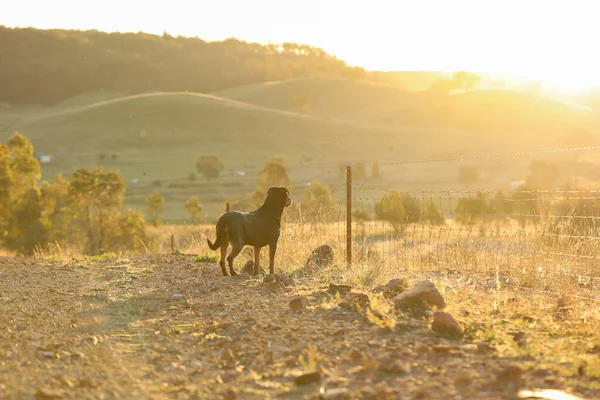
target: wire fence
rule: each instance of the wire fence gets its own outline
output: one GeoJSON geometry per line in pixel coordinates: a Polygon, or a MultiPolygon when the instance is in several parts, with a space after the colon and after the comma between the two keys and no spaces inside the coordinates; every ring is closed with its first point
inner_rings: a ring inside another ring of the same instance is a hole
{"type": "MultiPolygon", "coordinates": [[[[478,277],[491,287],[516,287],[541,293],[556,294],[567,288],[576,289],[575,297],[595,301],[600,300],[595,294],[600,286],[600,190],[584,189],[526,189],[526,184],[504,190],[444,189],[406,189],[401,179],[386,179],[386,185],[365,184],[363,179],[351,176],[367,167],[373,168],[386,167],[388,176],[401,176],[391,168],[412,170],[410,176],[417,176],[415,168],[439,164],[431,176],[444,176],[451,165],[454,170],[465,160],[478,160],[485,163],[494,158],[524,157],[574,154],[600,150],[600,146],[574,148],[511,153],[494,155],[391,162],[379,164],[359,164],[325,172],[306,181],[306,186],[294,192],[295,203],[284,214],[278,256],[279,263],[304,267],[313,249],[326,244],[333,249],[338,266],[369,266],[378,272],[386,268],[397,273],[403,271],[426,273],[457,273],[478,277]],[[320,184],[318,179],[329,178],[328,184],[320,184]]],[[[205,235],[211,236],[215,227],[207,227],[205,235]]],[[[587,168],[597,168],[595,163],[588,163],[587,168]]],[[[440,184],[437,180],[431,186],[440,184]]]]}

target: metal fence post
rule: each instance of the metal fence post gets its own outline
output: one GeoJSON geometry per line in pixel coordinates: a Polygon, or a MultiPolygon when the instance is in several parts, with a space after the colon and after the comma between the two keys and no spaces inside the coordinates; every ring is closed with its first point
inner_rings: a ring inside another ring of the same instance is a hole
{"type": "Polygon", "coordinates": [[[175,252],[175,245],[174,234],[171,234],[171,254],[174,254],[175,252]]]}
{"type": "Polygon", "coordinates": [[[346,169],[346,235],[346,259],[347,267],[350,268],[352,263],[352,173],[351,166],[347,166],[346,169]]]}
{"type": "Polygon", "coordinates": [[[230,203],[227,202],[226,205],[226,212],[229,212],[230,210],[230,203]]]}

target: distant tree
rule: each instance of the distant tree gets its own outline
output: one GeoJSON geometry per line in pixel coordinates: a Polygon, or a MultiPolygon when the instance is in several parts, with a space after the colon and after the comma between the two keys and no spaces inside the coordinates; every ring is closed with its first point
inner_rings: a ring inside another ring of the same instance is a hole
{"type": "Polygon", "coordinates": [[[185,209],[186,211],[192,218],[193,223],[198,224],[200,221],[200,214],[203,208],[203,206],[198,198],[199,197],[192,197],[188,198],[185,204],[185,209]]]}
{"type": "Polygon", "coordinates": [[[105,171],[101,166],[93,170],[86,168],[79,168],[72,174],[68,190],[68,195],[75,204],[79,210],[80,220],[87,232],[86,252],[96,254],[106,251],[107,240],[113,236],[110,229],[111,223],[110,218],[123,204],[125,188],[125,182],[118,171],[105,171]]]}
{"type": "Polygon", "coordinates": [[[159,217],[164,211],[164,206],[165,200],[163,196],[157,193],[154,193],[149,195],[146,199],[146,204],[148,213],[150,216],[150,221],[154,226],[158,226],[160,222],[159,217]]]}
{"type": "Polygon", "coordinates": [[[148,251],[152,246],[152,239],[146,229],[146,222],[142,213],[137,210],[128,210],[120,215],[117,222],[119,230],[119,233],[116,237],[116,243],[119,249],[125,249],[133,251],[148,251]]]}
{"type": "Polygon", "coordinates": [[[365,210],[360,209],[356,209],[352,211],[352,217],[354,221],[361,222],[368,221],[369,219],[369,212],[365,210]]]}
{"type": "Polygon", "coordinates": [[[283,158],[279,157],[275,157],[268,160],[262,170],[259,172],[257,180],[257,192],[262,196],[266,195],[268,188],[274,186],[283,186],[291,190],[291,180],[289,176],[289,171],[283,158]]]}
{"type": "Polygon", "coordinates": [[[197,180],[197,175],[194,173],[190,173],[188,177],[189,180],[193,182],[197,180]]]}
{"type": "Polygon", "coordinates": [[[160,187],[162,186],[162,182],[159,180],[155,180],[152,182],[152,186],[156,187],[160,187]]]}
{"type": "Polygon", "coordinates": [[[449,92],[462,90],[463,91],[472,89],[480,81],[480,77],[475,74],[462,71],[459,71],[454,73],[450,79],[446,78],[441,78],[437,80],[430,86],[429,90],[436,91],[445,92],[449,92]]]}
{"type": "Polygon", "coordinates": [[[100,161],[104,161],[106,158],[106,154],[104,153],[100,153],[98,156],[98,157],[100,161]]]}
{"type": "Polygon", "coordinates": [[[460,198],[457,204],[455,213],[457,217],[457,220],[466,224],[473,224],[478,221],[484,219],[489,212],[490,208],[490,196],[486,193],[482,192],[478,192],[474,197],[466,197],[460,198]]]}
{"type": "Polygon", "coordinates": [[[304,215],[308,215],[311,217],[317,218],[322,221],[328,220],[335,217],[334,211],[337,206],[330,187],[318,181],[313,181],[310,186],[309,186],[304,190],[302,200],[302,207],[304,215]]]}
{"type": "Polygon", "coordinates": [[[405,219],[406,223],[416,223],[421,220],[422,212],[421,201],[414,196],[402,195],[402,204],[405,211],[405,219]]]}
{"type": "Polygon", "coordinates": [[[111,158],[114,162],[117,158],[117,154],[114,153],[111,155],[111,158]]]}
{"type": "Polygon", "coordinates": [[[275,157],[266,161],[265,165],[258,174],[256,182],[256,188],[254,192],[241,199],[228,201],[233,209],[240,210],[248,210],[257,208],[263,203],[269,188],[273,186],[282,186],[292,190],[288,169],[283,158],[279,157],[275,157]]]}
{"type": "Polygon", "coordinates": [[[560,176],[561,172],[556,164],[548,161],[536,160],[530,165],[530,173],[526,180],[527,187],[533,190],[548,190],[554,188],[556,182],[560,176]]]}
{"type": "Polygon", "coordinates": [[[422,206],[422,219],[426,222],[430,223],[432,225],[445,225],[445,219],[443,214],[438,204],[433,200],[435,199],[431,198],[423,201],[422,206]]]}
{"type": "Polygon", "coordinates": [[[205,176],[207,180],[217,180],[224,167],[224,166],[220,159],[216,156],[201,156],[196,163],[196,170],[205,176]]]}
{"type": "Polygon", "coordinates": [[[373,179],[376,179],[381,178],[380,168],[378,163],[376,161],[372,166],[372,173],[371,175],[373,179]]]}
{"type": "Polygon", "coordinates": [[[362,180],[366,179],[367,175],[366,171],[366,167],[363,163],[353,166],[352,171],[352,180],[355,181],[362,180]]]}
{"type": "Polygon", "coordinates": [[[389,191],[384,195],[380,201],[375,204],[375,211],[376,217],[380,220],[384,220],[390,222],[396,234],[404,232],[406,225],[406,212],[403,205],[403,198],[402,194],[396,191],[389,191]]]}
{"type": "Polygon", "coordinates": [[[20,133],[16,133],[10,137],[7,143],[8,150],[11,158],[11,166],[13,182],[12,191],[11,195],[16,197],[28,190],[35,187],[41,176],[41,171],[39,162],[35,156],[33,147],[30,141],[20,133]]]}
{"type": "Polygon", "coordinates": [[[458,179],[461,184],[470,185],[476,182],[478,177],[475,168],[472,166],[463,166],[459,167],[459,174],[458,179]]]}

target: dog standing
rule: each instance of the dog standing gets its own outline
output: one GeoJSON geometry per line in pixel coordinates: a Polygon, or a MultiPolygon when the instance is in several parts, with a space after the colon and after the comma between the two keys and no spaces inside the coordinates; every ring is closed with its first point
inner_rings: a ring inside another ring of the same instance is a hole
{"type": "Polygon", "coordinates": [[[237,275],[233,268],[233,262],[235,258],[241,251],[246,244],[254,247],[254,275],[258,275],[260,266],[260,251],[262,247],[269,245],[269,273],[274,274],[274,260],[280,233],[281,218],[284,208],[289,206],[293,203],[287,188],[278,186],[269,188],[264,204],[259,209],[249,212],[230,211],[222,215],[217,222],[216,229],[217,237],[214,244],[207,238],[208,244],[211,250],[217,250],[220,246],[221,256],[219,264],[225,277],[229,275],[225,266],[225,259],[228,247],[231,242],[232,249],[227,259],[229,270],[231,276],[237,275]]]}

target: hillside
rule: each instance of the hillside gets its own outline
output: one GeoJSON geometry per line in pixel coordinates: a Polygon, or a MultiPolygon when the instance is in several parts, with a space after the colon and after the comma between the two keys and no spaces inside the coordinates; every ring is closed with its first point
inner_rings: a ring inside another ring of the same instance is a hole
{"type": "MultiPolygon", "coordinates": [[[[117,92],[92,92],[69,99],[52,107],[28,106],[0,110],[0,136],[3,141],[16,130],[31,138],[36,150],[53,155],[53,162],[43,166],[44,179],[50,178],[60,172],[70,173],[76,167],[101,165],[109,169],[118,169],[129,182],[127,193],[129,203],[143,208],[147,194],[156,190],[167,198],[165,220],[185,222],[184,202],[191,195],[199,196],[209,217],[216,217],[225,200],[237,198],[253,190],[257,173],[269,157],[282,156],[286,158],[296,190],[301,192],[304,183],[316,176],[327,183],[339,186],[338,166],[343,163],[368,163],[492,154],[597,144],[598,113],[555,100],[523,92],[482,90],[452,95],[430,91],[412,92],[381,84],[327,78],[301,78],[239,87],[211,93],[159,92],[122,96],[117,92]],[[219,155],[226,169],[218,182],[188,180],[198,157],[209,154],[219,155]],[[297,111],[299,95],[306,99],[310,108],[297,111]]],[[[383,178],[368,184],[380,187],[400,187],[406,190],[431,188],[437,190],[456,189],[459,163],[444,166],[434,165],[391,166],[382,168],[383,178]]],[[[532,158],[496,163],[478,161],[472,164],[486,175],[485,189],[500,188],[499,182],[523,179],[532,158]]]]}
{"type": "Polygon", "coordinates": [[[37,103],[44,104],[54,104],[85,93],[103,90],[134,94],[150,91],[180,91],[207,92],[251,83],[305,76],[341,76],[361,79],[366,73],[363,69],[351,67],[320,49],[304,45],[285,43],[281,45],[263,45],[231,39],[219,42],[207,42],[198,38],[174,37],[165,34],[160,36],[143,33],[108,33],[96,31],[48,30],[9,28],[0,25],[0,103],[19,104],[37,103]]]}

